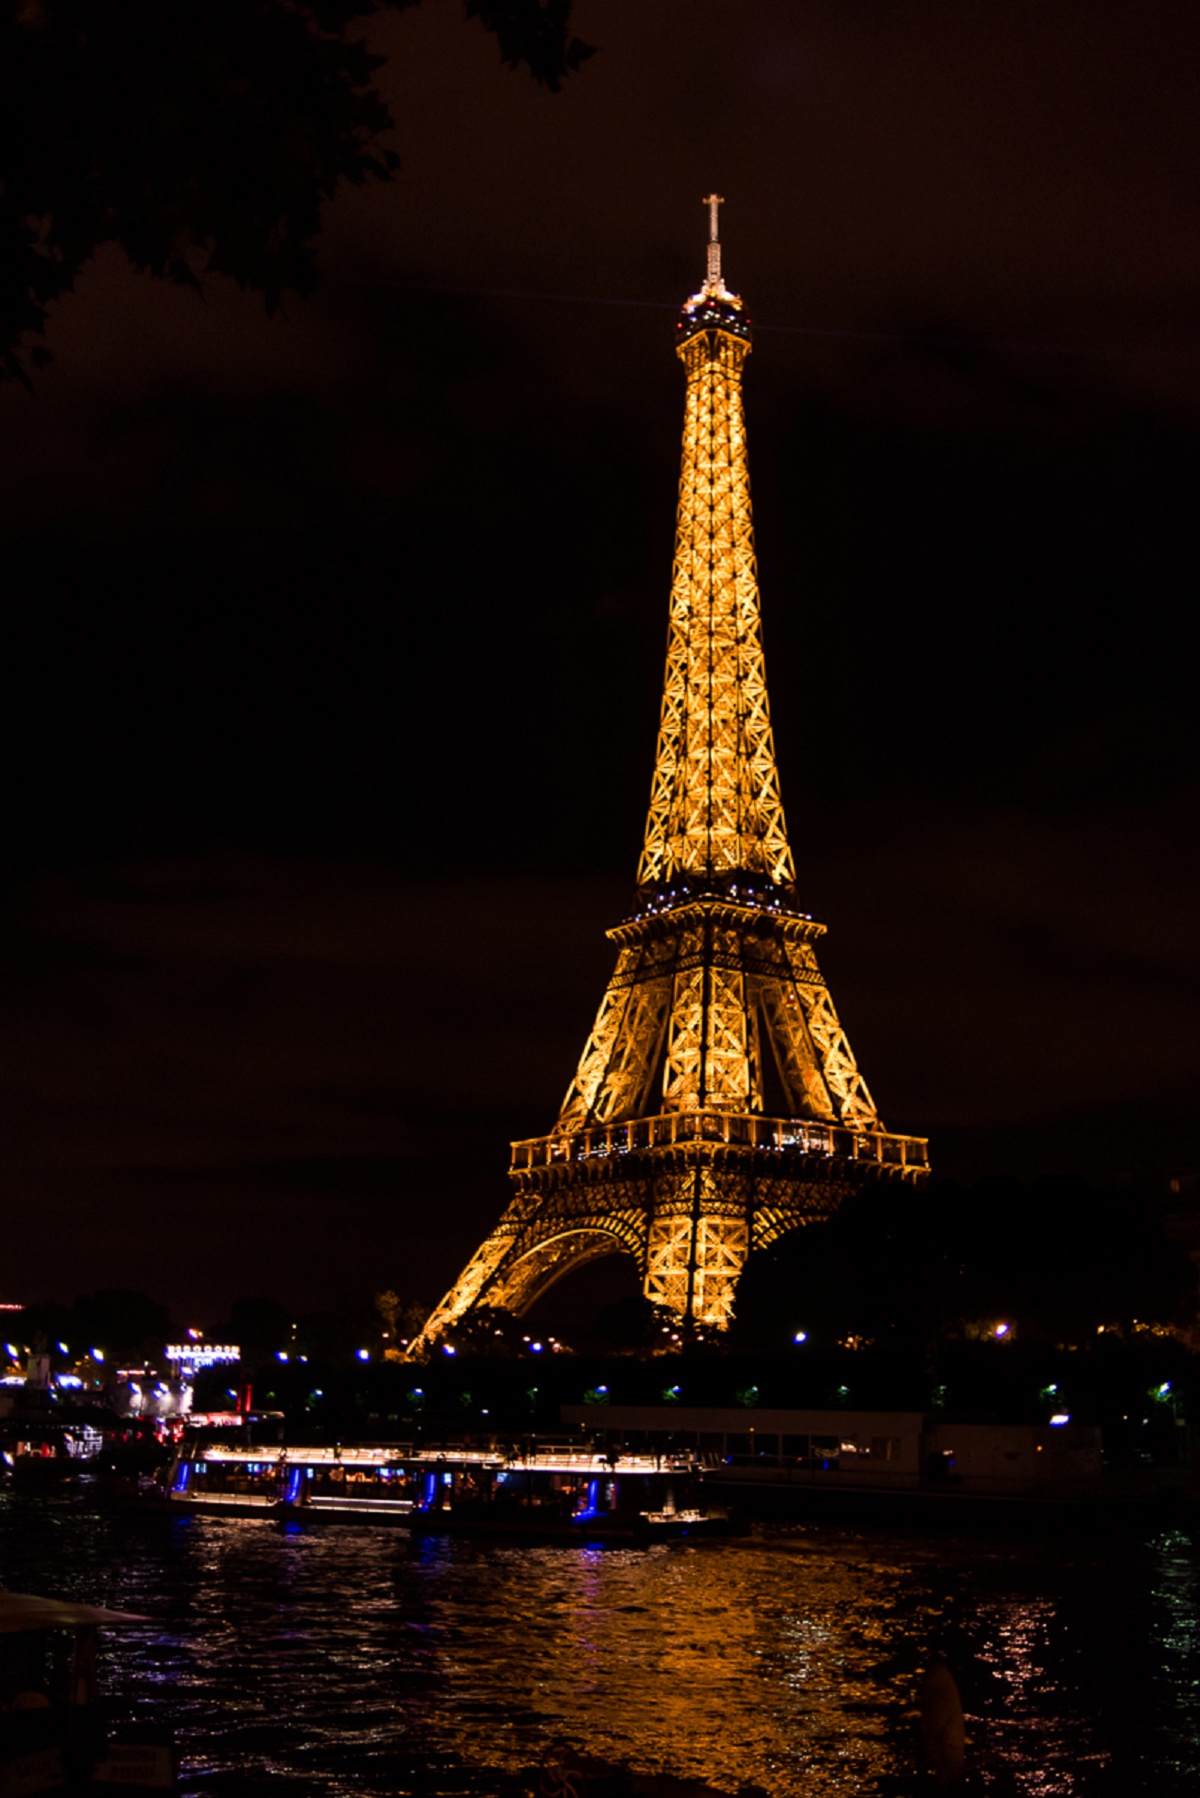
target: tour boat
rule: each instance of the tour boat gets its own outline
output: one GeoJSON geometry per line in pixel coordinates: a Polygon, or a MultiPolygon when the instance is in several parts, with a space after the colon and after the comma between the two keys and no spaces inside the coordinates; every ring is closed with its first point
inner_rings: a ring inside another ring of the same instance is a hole
{"type": "Polygon", "coordinates": [[[635,1542],[732,1534],[733,1527],[725,1509],[696,1503],[697,1465],[691,1456],[593,1454],[567,1448],[304,1447],[259,1449],[186,1443],[177,1452],[156,1501],[177,1512],[315,1522],[395,1522],[421,1533],[469,1533],[570,1541],[599,1540],[635,1542]]]}
{"type": "Polygon", "coordinates": [[[44,1416],[20,1413],[6,1418],[0,1429],[0,1474],[18,1486],[47,1487],[75,1480],[81,1472],[94,1465],[103,1445],[103,1432],[87,1422],[64,1421],[52,1414],[44,1416]]]}

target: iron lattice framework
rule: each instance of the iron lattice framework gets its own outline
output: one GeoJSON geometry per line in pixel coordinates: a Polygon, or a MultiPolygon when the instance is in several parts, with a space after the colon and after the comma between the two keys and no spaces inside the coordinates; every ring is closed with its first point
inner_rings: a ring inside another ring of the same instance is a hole
{"type": "Polygon", "coordinates": [[[830,1214],[854,1186],[873,1176],[917,1181],[929,1171],[925,1140],[885,1132],[818,967],[815,945],[825,928],[798,910],[766,692],[742,396],[742,371],[751,338],[741,301],[722,282],[716,196],[711,196],[707,280],[684,308],[677,330],[687,389],[664,696],[635,915],[608,933],[618,950],[616,967],[552,1134],[513,1145],[513,1202],[426,1325],[412,1352],[421,1353],[473,1308],[486,1305],[524,1311],[563,1274],[599,1256],[625,1250],[638,1259],[645,1294],[687,1325],[727,1326],[746,1257],[789,1231],[830,1214]]]}

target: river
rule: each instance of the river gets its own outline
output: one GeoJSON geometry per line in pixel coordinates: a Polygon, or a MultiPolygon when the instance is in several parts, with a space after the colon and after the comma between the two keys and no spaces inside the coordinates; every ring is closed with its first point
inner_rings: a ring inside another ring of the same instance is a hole
{"type": "Polygon", "coordinates": [[[1191,1798],[1200,1791],[1200,1529],[1164,1523],[1113,1535],[953,1536],[803,1524],[769,1530],[745,1543],[624,1549],[507,1547],[461,1540],[415,1539],[402,1530],[169,1517],[106,1506],[87,1490],[50,1498],[0,1492],[0,1577],[7,1585],[147,1613],[150,1623],[110,1635],[106,1679],[112,1717],[169,1720],[181,1745],[183,1792],[197,1798],[395,1798],[395,1794],[510,1794],[556,1736],[596,1756],[703,1780],[731,1793],[750,1783],[779,1798],[895,1798],[918,1791],[914,1694],[921,1669],[941,1649],[957,1673],[968,1718],[971,1792],[1039,1798],[1191,1798]]]}

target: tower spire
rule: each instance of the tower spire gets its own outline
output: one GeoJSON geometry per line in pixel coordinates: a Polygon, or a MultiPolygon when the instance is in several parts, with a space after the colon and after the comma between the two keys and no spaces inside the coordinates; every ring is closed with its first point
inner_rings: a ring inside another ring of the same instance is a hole
{"type": "Polygon", "coordinates": [[[724,290],[721,272],[721,254],[719,238],[719,208],[723,202],[723,198],[714,192],[705,198],[704,203],[709,209],[709,239],[707,257],[707,268],[706,291],[716,294],[723,294],[724,290]]]}

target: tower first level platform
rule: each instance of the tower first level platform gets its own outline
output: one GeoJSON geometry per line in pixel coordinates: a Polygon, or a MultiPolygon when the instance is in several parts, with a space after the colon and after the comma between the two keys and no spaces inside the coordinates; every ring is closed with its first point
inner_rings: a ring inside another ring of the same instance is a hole
{"type": "Polygon", "coordinates": [[[470,1309],[492,1305],[522,1313],[564,1273],[619,1250],[638,1262],[645,1295],[684,1322],[722,1329],[732,1320],[736,1287],[749,1255],[800,1226],[826,1218],[855,1187],[872,1178],[916,1182],[929,1171],[926,1141],[884,1131],[851,1052],[814,953],[825,927],[773,900],[712,893],[657,903],[608,933],[618,946],[617,965],[553,1133],[513,1144],[514,1200],[422,1333],[430,1343],[470,1309]]]}

